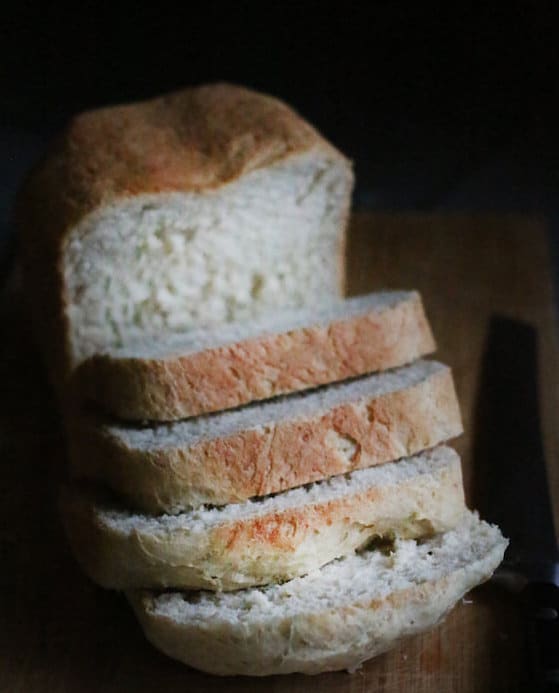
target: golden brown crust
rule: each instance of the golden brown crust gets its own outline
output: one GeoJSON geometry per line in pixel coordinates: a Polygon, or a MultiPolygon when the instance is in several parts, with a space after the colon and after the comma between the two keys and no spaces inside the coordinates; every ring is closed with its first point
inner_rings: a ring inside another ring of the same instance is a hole
{"type": "Polygon", "coordinates": [[[51,236],[53,242],[60,243],[66,233],[86,215],[101,205],[105,206],[122,197],[161,192],[198,192],[219,187],[253,170],[270,166],[293,155],[318,147],[334,158],[344,158],[316,130],[285,104],[270,96],[230,84],[214,84],[175,92],[142,102],[108,107],[83,113],[73,118],[65,131],[30,175],[22,191],[17,209],[24,231],[33,235],[42,234],[51,236]],[[41,202],[41,227],[29,228],[25,221],[34,202],[41,202]]]}
{"type": "Polygon", "coordinates": [[[65,525],[74,553],[90,577],[105,587],[119,589],[145,587],[226,590],[284,581],[318,568],[330,561],[360,548],[373,537],[387,535],[408,538],[427,536],[451,529],[460,521],[465,511],[460,462],[457,454],[452,454],[447,465],[437,470],[382,485],[370,485],[323,502],[303,503],[299,506],[269,510],[250,518],[225,520],[200,529],[195,522],[158,529],[145,527],[140,520],[129,531],[117,528],[105,522],[99,514],[93,497],[76,490],[68,490],[63,504],[65,525]]]}
{"type": "Polygon", "coordinates": [[[201,441],[195,445],[156,450],[131,449],[87,420],[76,419],[69,432],[71,470],[74,475],[102,481],[137,507],[153,512],[174,511],[178,508],[210,503],[220,505],[278,492],[317,480],[394,460],[436,445],[462,433],[462,423],[451,373],[449,369],[439,371],[414,386],[365,400],[359,404],[345,404],[313,417],[282,421],[273,426],[243,431],[226,437],[201,441]],[[355,448],[352,455],[342,452],[348,445],[355,448]]]}
{"type": "Polygon", "coordinates": [[[401,366],[433,351],[435,344],[419,295],[414,293],[409,298],[381,311],[373,310],[358,316],[337,319],[326,325],[312,325],[284,333],[254,337],[240,342],[189,354],[157,359],[137,358],[113,358],[107,355],[94,356],[82,364],[76,373],[75,388],[81,398],[93,401],[107,412],[124,420],[140,420],[169,421],[232,408],[257,400],[265,399],[373,372],[401,366]]]}
{"type": "Polygon", "coordinates": [[[182,90],[143,102],[109,107],[83,113],[75,117],[28,176],[16,199],[15,219],[21,238],[21,251],[26,287],[38,335],[46,350],[55,381],[63,376],[70,360],[65,313],[65,290],[61,267],[63,252],[71,230],[89,214],[122,198],[143,194],[165,192],[195,192],[216,188],[256,169],[266,167],[294,155],[317,149],[334,158],[343,160],[343,156],[287,105],[272,97],[230,84],[215,84],[182,90]]]}

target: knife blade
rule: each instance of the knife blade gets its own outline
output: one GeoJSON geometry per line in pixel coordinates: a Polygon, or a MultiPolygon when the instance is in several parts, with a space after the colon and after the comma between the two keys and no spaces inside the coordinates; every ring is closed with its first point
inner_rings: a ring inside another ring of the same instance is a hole
{"type": "Polygon", "coordinates": [[[541,432],[538,386],[538,338],[536,329],[527,323],[496,315],[491,319],[484,353],[476,403],[474,439],[474,459],[475,469],[474,490],[475,502],[483,518],[498,525],[510,542],[504,561],[494,577],[497,581],[518,593],[525,617],[528,649],[530,660],[531,684],[538,685],[540,690],[558,690],[549,686],[559,685],[559,553],[547,480],[546,464],[541,432]]]}

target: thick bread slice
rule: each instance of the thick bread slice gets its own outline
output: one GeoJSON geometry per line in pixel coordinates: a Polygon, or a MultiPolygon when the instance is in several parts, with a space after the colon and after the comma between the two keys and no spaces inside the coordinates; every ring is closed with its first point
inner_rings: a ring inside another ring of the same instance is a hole
{"type": "Polygon", "coordinates": [[[355,670],[366,660],[391,648],[402,638],[421,632],[437,624],[466,592],[489,578],[502,559],[507,543],[497,528],[479,520],[475,514],[467,513],[460,525],[452,530],[424,541],[397,540],[391,554],[372,549],[334,562],[317,571],[283,584],[229,593],[130,593],[129,599],[149,641],[166,654],[191,666],[213,674],[258,676],[296,672],[310,674],[343,669],[355,670]]]}
{"type": "Polygon", "coordinates": [[[151,339],[97,355],[85,361],[76,373],[75,388],[79,397],[95,402],[104,410],[124,420],[173,420],[231,408],[259,400],[402,365],[433,351],[435,344],[419,295],[414,292],[384,292],[329,303],[321,307],[286,310],[249,322],[165,336],[155,342],[151,339]]]}
{"type": "Polygon", "coordinates": [[[179,515],[150,516],[135,514],[75,488],[67,491],[63,498],[64,523],[74,553],[88,575],[102,586],[119,589],[146,587],[227,590],[285,580],[305,573],[363,546],[373,537],[384,536],[416,537],[443,531],[457,524],[465,510],[459,457],[451,448],[441,447],[406,460],[352,473],[254,502],[193,511],[179,515]]]}
{"type": "Polygon", "coordinates": [[[454,437],[462,432],[460,413],[450,369],[436,362],[420,361],[407,367],[240,409],[176,423],[145,428],[103,424],[92,418],[79,417],[69,427],[70,461],[74,476],[99,480],[127,499],[132,506],[152,512],[173,512],[207,503],[219,505],[275,493],[317,480],[405,457],[454,437]]]}
{"type": "Polygon", "coordinates": [[[23,184],[16,207],[25,284],[38,338],[42,340],[54,375],[60,380],[82,359],[102,349],[144,337],[157,337],[166,330],[184,330],[202,324],[228,322],[267,313],[275,306],[313,305],[325,297],[341,295],[343,289],[345,230],[353,181],[350,163],[293,110],[272,97],[233,85],[217,84],[186,89],[143,102],[109,107],[77,115],[23,184]]]}

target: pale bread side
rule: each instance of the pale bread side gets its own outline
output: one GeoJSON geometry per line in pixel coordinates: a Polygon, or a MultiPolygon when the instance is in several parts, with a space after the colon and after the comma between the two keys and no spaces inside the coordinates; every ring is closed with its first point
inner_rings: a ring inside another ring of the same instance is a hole
{"type": "Polygon", "coordinates": [[[455,437],[462,432],[460,412],[450,369],[434,361],[419,361],[407,367],[240,409],[176,423],[143,428],[103,424],[95,419],[77,417],[69,427],[70,467],[74,477],[93,479],[109,486],[132,506],[151,512],[174,512],[208,503],[219,505],[275,493],[321,479],[405,457],[455,437]]]}
{"type": "Polygon", "coordinates": [[[317,571],[284,584],[232,593],[129,593],[129,599],[149,641],[162,652],[188,665],[212,674],[260,676],[298,672],[310,674],[343,669],[356,670],[365,661],[395,646],[400,639],[422,632],[436,625],[469,590],[488,579],[502,560],[507,543],[497,528],[479,520],[475,514],[468,513],[458,528],[424,541],[396,540],[392,554],[370,551],[334,562],[317,571]]]}
{"type": "Polygon", "coordinates": [[[87,574],[104,587],[122,589],[143,587],[228,590],[286,580],[313,570],[336,558],[360,548],[373,538],[390,536],[415,537],[443,531],[456,525],[465,511],[459,456],[451,448],[441,447],[406,460],[356,472],[254,502],[193,511],[174,516],[152,516],[135,514],[116,504],[75,488],[66,490],[62,505],[65,528],[75,555],[87,574]]]}

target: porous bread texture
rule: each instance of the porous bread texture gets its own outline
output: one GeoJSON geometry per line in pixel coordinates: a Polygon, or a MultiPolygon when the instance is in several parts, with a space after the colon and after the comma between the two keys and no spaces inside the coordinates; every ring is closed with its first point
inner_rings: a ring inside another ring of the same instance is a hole
{"type": "Polygon", "coordinates": [[[169,656],[211,674],[260,676],[298,672],[310,674],[343,669],[355,670],[365,661],[393,647],[400,639],[423,631],[436,625],[466,592],[489,578],[501,561],[508,543],[496,527],[479,520],[476,514],[466,513],[457,528],[422,541],[397,539],[390,553],[373,550],[347,556],[307,575],[282,584],[227,593],[195,592],[158,594],[137,592],[127,594],[149,642],[169,656]]]}
{"type": "Polygon", "coordinates": [[[156,342],[148,338],[141,338],[119,348],[107,348],[98,358],[104,356],[120,361],[128,359],[155,359],[168,360],[183,355],[191,355],[195,353],[242,342],[246,340],[280,334],[311,327],[325,327],[336,321],[365,315],[371,312],[384,313],[401,304],[414,303],[421,303],[420,294],[415,291],[380,291],[342,299],[334,297],[320,304],[298,308],[281,308],[248,321],[241,321],[213,326],[194,328],[187,332],[172,332],[161,334],[156,342]]]}
{"type": "Polygon", "coordinates": [[[315,569],[334,559],[360,548],[374,537],[383,536],[417,537],[443,531],[456,525],[465,511],[459,455],[449,448],[442,447],[406,460],[356,472],[259,500],[216,508],[206,508],[177,515],[148,516],[136,514],[77,489],[68,490],[63,504],[65,525],[74,553],[88,575],[102,586],[118,589],[144,587],[231,590],[249,586],[283,581],[315,569]]]}
{"type": "Polygon", "coordinates": [[[63,260],[72,351],[77,361],[108,346],[119,346],[137,338],[155,338],[167,330],[186,330],[194,326],[242,320],[267,312],[278,305],[301,306],[341,294],[340,233],[349,188],[345,168],[313,153],[251,173],[215,191],[142,195],[105,207],[76,227],[65,249],[63,260]]]}
{"type": "Polygon", "coordinates": [[[95,402],[101,409],[124,420],[174,420],[239,406],[251,402],[406,364],[434,350],[435,344],[419,295],[415,292],[380,292],[308,308],[278,310],[251,321],[224,325],[219,328],[196,329],[188,333],[165,333],[156,340],[143,338],[120,349],[109,349],[84,361],[76,372],[74,387],[78,399],[95,402]]]}
{"type": "Polygon", "coordinates": [[[75,117],[29,176],[18,196],[15,218],[22,237],[21,248],[29,304],[57,380],[88,355],[142,335],[156,337],[164,330],[251,317],[281,305],[311,305],[328,296],[340,295],[343,287],[344,232],[354,177],[349,162],[296,113],[276,99],[233,85],[220,84],[187,89],[144,102],[90,111],[75,117]]]}
{"type": "Polygon", "coordinates": [[[151,512],[174,512],[208,503],[219,505],[277,492],[338,474],[387,462],[416,453],[460,434],[463,428],[450,368],[433,361],[418,361],[410,366],[243,408],[180,422],[143,428],[103,423],[93,417],[77,416],[69,426],[70,468],[76,478],[90,478],[106,484],[134,506],[151,512]]]}

